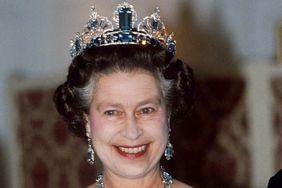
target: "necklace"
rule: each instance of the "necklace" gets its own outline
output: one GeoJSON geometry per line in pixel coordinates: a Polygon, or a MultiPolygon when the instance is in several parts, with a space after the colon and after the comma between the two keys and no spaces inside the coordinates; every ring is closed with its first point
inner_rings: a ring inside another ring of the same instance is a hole
{"type": "MultiPolygon", "coordinates": [[[[171,188],[173,182],[173,178],[172,177],[169,173],[165,171],[165,170],[161,165],[160,169],[161,167],[162,175],[162,183],[164,184],[164,188],[171,188]]],[[[101,174],[97,176],[96,180],[97,184],[97,188],[104,188],[103,179],[103,174],[101,174]]]]}

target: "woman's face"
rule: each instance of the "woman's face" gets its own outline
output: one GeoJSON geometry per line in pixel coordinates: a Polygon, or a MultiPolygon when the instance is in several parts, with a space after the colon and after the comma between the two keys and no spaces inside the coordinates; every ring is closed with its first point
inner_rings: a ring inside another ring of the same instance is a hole
{"type": "Polygon", "coordinates": [[[96,83],[93,95],[93,100],[90,107],[88,130],[93,140],[94,149],[101,160],[104,166],[105,173],[113,173],[119,176],[130,178],[142,177],[152,170],[158,168],[160,159],[167,143],[167,116],[164,98],[161,89],[159,81],[146,71],[135,71],[131,72],[116,72],[100,77],[96,83]]]}

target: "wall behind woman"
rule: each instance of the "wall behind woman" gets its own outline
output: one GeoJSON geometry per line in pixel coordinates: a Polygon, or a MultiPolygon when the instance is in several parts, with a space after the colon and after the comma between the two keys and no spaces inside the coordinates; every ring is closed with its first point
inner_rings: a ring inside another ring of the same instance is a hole
{"type": "MultiPolygon", "coordinates": [[[[12,182],[10,187],[17,187],[17,183],[13,166],[14,155],[15,138],[13,126],[12,127],[14,112],[11,105],[8,91],[12,86],[6,83],[13,77],[37,78],[38,77],[52,77],[55,75],[63,75],[70,60],[68,55],[69,41],[73,36],[76,31],[80,31],[82,25],[84,24],[88,17],[90,7],[94,1],[84,0],[79,1],[73,0],[63,1],[51,0],[47,1],[25,0],[0,0],[0,55],[1,59],[0,80],[0,149],[5,152],[0,152],[4,156],[0,158],[6,166],[5,167],[8,179],[7,183],[12,182]]],[[[276,24],[282,20],[282,4],[281,0],[270,0],[266,1],[262,0],[242,0],[236,1],[214,0],[181,0],[173,1],[167,0],[145,1],[131,1],[137,10],[140,18],[148,14],[156,6],[160,7],[162,15],[170,29],[177,31],[180,26],[186,22],[188,18],[182,17],[179,11],[182,7],[189,7],[190,15],[193,19],[193,23],[201,30],[193,30],[207,33],[207,39],[213,38],[216,33],[225,36],[219,40],[227,40],[235,60],[234,63],[238,63],[238,67],[240,67],[240,62],[247,62],[240,59],[260,59],[260,61],[248,61],[252,63],[262,62],[265,63],[272,63],[275,55],[275,32],[276,24]]],[[[95,5],[100,12],[109,17],[112,15],[112,10],[116,8],[117,1],[111,0],[96,0],[95,5]]],[[[187,45],[187,40],[178,40],[179,48],[187,45]]],[[[198,53],[204,57],[206,52],[199,48],[198,53]]],[[[189,24],[186,33],[180,34],[184,37],[189,35],[189,24]]],[[[203,66],[208,65],[208,58],[203,66]]],[[[215,51],[220,55],[223,51],[215,51]]],[[[193,66],[197,67],[198,65],[191,62],[193,66]]],[[[183,51],[180,55],[185,56],[183,51]]],[[[215,40],[209,42],[220,42],[215,40]]],[[[213,47],[217,48],[217,44],[213,47]]],[[[191,30],[196,29],[191,27],[191,30]]],[[[193,47],[194,44],[189,44],[193,47]]]]}

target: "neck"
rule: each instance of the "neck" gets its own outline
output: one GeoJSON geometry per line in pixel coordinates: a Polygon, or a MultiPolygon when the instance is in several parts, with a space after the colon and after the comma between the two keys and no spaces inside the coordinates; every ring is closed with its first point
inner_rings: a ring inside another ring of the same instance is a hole
{"type": "Polygon", "coordinates": [[[113,188],[128,187],[141,188],[139,187],[146,188],[153,188],[151,187],[158,188],[163,188],[164,186],[164,184],[162,182],[162,177],[161,173],[162,173],[159,167],[156,168],[152,170],[144,176],[139,178],[130,178],[122,177],[110,172],[109,170],[105,170],[103,178],[104,187],[106,188],[108,187],[113,188]]]}

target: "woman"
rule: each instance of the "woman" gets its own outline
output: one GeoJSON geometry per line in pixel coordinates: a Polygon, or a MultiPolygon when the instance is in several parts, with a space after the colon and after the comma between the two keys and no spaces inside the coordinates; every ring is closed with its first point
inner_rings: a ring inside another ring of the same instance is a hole
{"type": "Polygon", "coordinates": [[[174,58],[175,50],[175,43],[172,39],[172,35],[166,35],[163,23],[160,19],[158,10],[149,17],[144,18],[142,22],[135,29],[136,13],[132,6],[127,3],[122,3],[116,10],[114,19],[117,23],[119,29],[113,29],[112,23],[106,18],[98,15],[92,8],[92,13],[83,33],[77,35],[75,40],[71,44],[71,53],[73,60],[70,66],[66,82],[57,88],[54,98],[58,111],[64,118],[72,132],[88,141],[88,162],[94,165],[94,150],[103,164],[103,174],[98,176],[96,182],[90,188],[115,187],[165,187],[184,188],[189,186],[172,178],[160,165],[161,156],[165,153],[166,159],[171,159],[173,152],[173,148],[169,139],[170,131],[170,124],[191,106],[194,93],[194,85],[192,71],[187,65],[174,58]]]}

